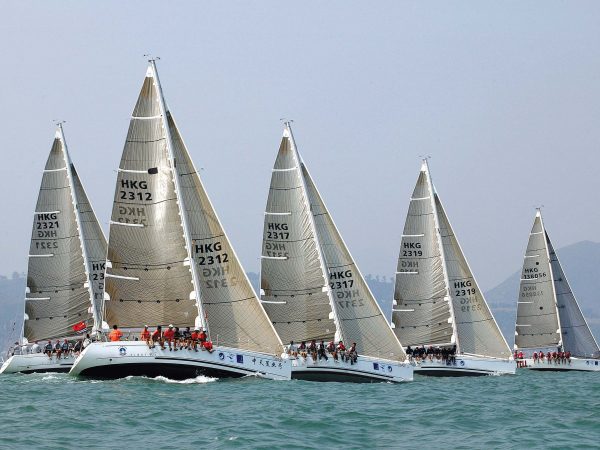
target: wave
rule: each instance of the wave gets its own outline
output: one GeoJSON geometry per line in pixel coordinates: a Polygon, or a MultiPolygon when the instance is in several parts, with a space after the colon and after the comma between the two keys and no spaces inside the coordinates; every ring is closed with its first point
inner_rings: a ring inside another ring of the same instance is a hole
{"type": "Polygon", "coordinates": [[[154,378],[142,376],[140,377],[132,376],[128,376],[123,379],[128,381],[134,379],[143,379],[151,381],[156,381],[165,383],[176,384],[204,384],[216,381],[219,379],[200,375],[194,378],[187,379],[181,380],[176,380],[172,379],[162,376],[152,377],[154,378]]]}

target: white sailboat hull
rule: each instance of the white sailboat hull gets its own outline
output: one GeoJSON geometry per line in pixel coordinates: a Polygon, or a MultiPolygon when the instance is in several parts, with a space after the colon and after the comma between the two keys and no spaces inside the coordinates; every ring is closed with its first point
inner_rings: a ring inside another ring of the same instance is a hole
{"type": "Polygon", "coordinates": [[[534,361],[533,358],[526,358],[517,360],[519,368],[544,371],[595,371],[600,372],[600,359],[591,359],[571,357],[569,362],[563,362],[559,363],[555,361],[548,362],[548,359],[534,361]]]}
{"type": "Polygon", "coordinates": [[[276,380],[289,380],[291,376],[291,365],[289,361],[272,355],[224,347],[214,346],[214,352],[187,350],[169,351],[168,347],[164,350],[157,346],[151,350],[145,342],[137,341],[123,341],[119,342],[96,342],[89,345],[76,360],[69,374],[98,378],[107,378],[114,379],[129,376],[146,376],[151,377],[162,376],[173,379],[183,379],[194,378],[200,375],[219,378],[231,378],[253,375],[276,380]]]}
{"type": "Polygon", "coordinates": [[[57,359],[54,355],[50,359],[46,354],[40,353],[35,354],[17,355],[12,356],[1,365],[0,374],[17,373],[29,373],[52,372],[69,372],[75,360],[73,356],[57,359]]]}
{"type": "Polygon", "coordinates": [[[414,370],[418,375],[437,376],[475,376],[494,375],[515,374],[516,370],[516,363],[514,360],[491,358],[462,355],[457,355],[453,361],[447,360],[447,361],[435,359],[431,360],[427,359],[418,363],[414,370]]]}
{"type": "Polygon", "coordinates": [[[355,364],[339,360],[335,361],[332,356],[326,361],[322,359],[316,361],[309,355],[306,359],[300,356],[291,360],[291,378],[308,381],[361,382],[404,382],[413,380],[413,365],[389,360],[360,356],[355,364]]]}

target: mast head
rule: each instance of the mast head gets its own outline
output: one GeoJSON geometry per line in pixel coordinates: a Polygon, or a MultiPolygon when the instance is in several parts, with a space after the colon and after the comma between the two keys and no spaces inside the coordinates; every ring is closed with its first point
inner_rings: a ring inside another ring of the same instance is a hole
{"type": "Polygon", "coordinates": [[[429,155],[420,155],[421,159],[422,157],[421,171],[429,173],[428,160],[432,157],[429,155]]]}
{"type": "Polygon", "coordinates": [[[545,205],[541,205],[536,207],[536,217],[542,218],[540,217],[542,217],[541,210],[544,206],[545,205]]]}

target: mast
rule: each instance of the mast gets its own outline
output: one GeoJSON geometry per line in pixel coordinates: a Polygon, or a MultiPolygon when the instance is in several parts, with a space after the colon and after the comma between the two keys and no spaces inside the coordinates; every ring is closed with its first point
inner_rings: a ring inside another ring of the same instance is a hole
{"type": "Polygon", "coordinates": [[[536,217],[539,217],[543,234],[545,253],[548,260],[548,264],[550,275],[551,280],[552,290],[554,301],[554,306],[557,318],[558,329],[557,331],[560,337],[559,346],[562,347],[563,345],[563,337],[561,324],[560,317],[560,313],[558,309],[557,298],[554,276],[548,246],[548,239],[543,220],[541,212],[541,208],[537,207],[536,217]]]}
{"type": "Polygon", "coordinates": [[[167,150],[173,176],[174,185],[177,198],[177,203],[183,229],[186,246],[194,288],[194,297],[198,311],[200,323],[210,337],[208,325],[203,312],[200,290],[200,282],[198,276],[197,269],[192,254],[192,244],[187,219],[187,215],[182,205],[182,199],[181,190],[172,147],[173,146],[171,134],[167,119],[167,113],[162,88],[156,67],[155,59],[149,59],[150,66],[158,93],[159,106],[162,117],[162,124],[165,131],[167,150]]]}
{"type": "Polygon", "coordinates": [[[446,288],[446,295],[445,299],[448,303],[450,313],[452,322],[453,334],[456,346],[457,346],[457,353],[460,353],[460,341],[458,335],[452,299],[450,293],[450,288],[445,252],[441,237],[437,206],[436,207],[435,197],[436,193],[432,181],[429,170],[427,158],[424,157],[421,170],[424,170],[426,174],[430,192],[430,197],[433,213],[437,240],[440,252],[446,288]]]}
{"type": "MultiPolygon", "coordinates": [[[[299,175],[304,193],[304,199],[305,205],[309,214],[309,221],[315,241],[316,247],[319,257],[319,264],[322,270],[325,286],[330,303],[331,308],[331,312],[336,329],[336,332],[334,338],[335,342],[342,340],[344,340],[342,334],[331,290],[329,284],[329,276],[325,266],[325,262],[320,241],[318,237],[314,218],[308,197],[308,190],[306,185],[306,181],[303,174],[299,172],[299,175]]],[[[293,135],[290,121],[283,122],[289,135],[290,142],[297,161],[298,169],[301,172],[302,170],[302,165],[300,156],[293,135]]]]}
{"type": "Polygon", "coordinates": [[[94,304],[94,293],[89,279],[91,271],[86,243],[83,234],[83,230],[81,222],[80,212],[78,207],[79,203],[75,189],[71,165],[71,160],[63,130],[62,123],[59,123],[56,135],[60,140],[62,144],[66,167],[67,175],[69,182],[71,198],[75,214],[75,218],[79,235],[80,245],[84,262],[84,267],[87,281],[85,282],[90,296],[90,303],[94,322],[93,331],[98,331],[101,327],[100,319],[97,314],[97,311],[94,304]]]}

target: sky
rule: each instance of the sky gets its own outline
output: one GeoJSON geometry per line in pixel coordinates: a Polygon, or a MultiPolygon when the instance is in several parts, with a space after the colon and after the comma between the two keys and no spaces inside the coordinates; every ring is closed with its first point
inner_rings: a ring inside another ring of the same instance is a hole
{"type": "Polygon", "coordinates": [[[482,289],[491,288],[520,267],[536,207],[543,204],[544,222],[557,248],[583,240],[600,241],[598,199],[600,151],[600,2],[577,1],[438,2],[266,1],[257,2],[53,1],[3,1],[0,19],[1,58],[0,83],[0,131],[3,138],[0,172],[0,274],[25,271],[33,216],[42,172],[53,139],[56,119],[66,120],[65,133],[72,157],[103,227],[107,233],[119,162],[132,110],[146,72],[147,54],[161,57],[158,66],[165,96],[216,209],[246,271],[258,271],[264,213],[271,172],[282,133],[281,117],[293,119],[294,134],[300,151],[332,215],[363,274],[394,275],[407,208],[423,156],[429,155],[432,177],[457,236],[482,289]]]}

